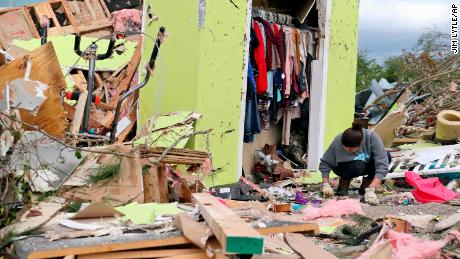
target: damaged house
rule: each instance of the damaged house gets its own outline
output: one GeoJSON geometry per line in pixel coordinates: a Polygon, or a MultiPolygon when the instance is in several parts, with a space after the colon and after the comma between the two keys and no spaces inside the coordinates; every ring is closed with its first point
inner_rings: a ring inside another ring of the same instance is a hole
{"type": "MultiPolygon", "coordinates": [[[[403,121],[398,110],[370,109],[379,116],[374,129],[382,138],[394,157],[378,206],[363,204],[354,181],[348,197],[327,199],[320,191],[321,175],[318,171],[321,156],[337,134],[351,125],[355,115],[355,84],[359,1],[317,0],[293,1],[267,0],[198,0],[194,1],[162,0],[25,0],[0,2],[0,192],[2,204],[0,222],[0,257],[11,258],[317,258],[452,258],[459,255],[458,182],[453,181],[445,188],[445,179],[429,178],[435,170],[458,173],[458,145],[391,149],[400,137],[394,129],[403,121]]],[[[370,90],[361,97],[366,106],[378,99],[381,89],[371,95],[370,90]]],[[[393,105],[405,97],[399,93],[384,100],[393,105]]]]}

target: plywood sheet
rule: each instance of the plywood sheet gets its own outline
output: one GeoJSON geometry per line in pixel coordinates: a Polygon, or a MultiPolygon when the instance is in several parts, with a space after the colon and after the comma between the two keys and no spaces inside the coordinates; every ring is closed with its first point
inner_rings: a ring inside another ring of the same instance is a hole
{"type": "Polygon", "coordinates": [[[49,86],[45,94],[47,98],[38,111],[36,116],[31,115],[28,111],[21,111],[21,119],[25,122],[37,126],[51,135],[58,137],[63,137],[67,128],[67,122],[63,107],[60,98],[60,92],[66,85],[52,42],[50,42],[20,57],[10,63],[0,67],[0,90],[2,90],[6,83],[24,76],[25,68],[24,58],[28,56],[32,64],[30,76],[31,80],[39,81],[49,86]]]}
{"type": "Polygon", "coordinates": [[[23,11],[20,9],[4,13],[0,15],[0,41],[9,41],[13,39],[29,39],[34,37],[33,29],[29,25],[23,11]]]}

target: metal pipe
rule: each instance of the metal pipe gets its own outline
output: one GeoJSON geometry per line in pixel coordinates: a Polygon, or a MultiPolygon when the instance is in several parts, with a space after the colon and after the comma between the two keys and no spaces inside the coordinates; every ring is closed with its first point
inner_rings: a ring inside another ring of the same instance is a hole
{"type": "Polygon", "coordinates": [[[117,103],[114,120],[113,120],[110,137],[110,143],[114,143],[116,138],[117,129],[118,121],[120,114],[120,112],[123,101],[133,93],[146,85],[149,79],[151,74],[151,70],[150,69],[146,69],[146,74],[143,81],[138,85],[132,89],[128,91],[125,92],[119,99],[117,103]]]}
{"type": "Polygon", "coordinates": [[[75,34],[74,47],[74,51],[77,55],[82,56],[83,53],[82,52],[80,49],[81,36],[77,34],[75,34]]]}
{"type": "Polygon", "coordinates": [[[116,40],[115,36],[112,36],[110,40],[108,48],[106,52],[107,53],[97,55],[97,60],[101,60],[109,58],[113,53],[113,49],[115,45],[116,40]]]}
{"type": "Polygon", "coordinates": [[[97,46],[94,42],[90,45],[88,53],[89,59],[89,69],[88,74],[87,87],[88,95],[86,101],[84,113],[83,117],[82,128],[83,131],[86,132],[88,131],[89,120],[90,114],[90,110],[92,102],[92,95],[94,87],[94,76],[95,72],[96,56],[97,46]]]}
{"type": "Polygon", "coordinates": [[[159,31],[157,39],[149,61],[148,66],[146,69],[146,74],[143,81],[138,85],[132,89],[124,93],[118,100],[114,119],[112,125],[110,137],[110,143],[115,143],[118,122],[121,106],[124,100],[133,93],[146,85],[150,77],[152,71],[154,67],[155,61],[158,54],[159,48],[161,44],[161,38],[164,37],[165,27],[161,27],[159,31]]]}
{"type": "MultiPolygon", "coordinates": [[[[152,52],[149,63],[149,67],[152,69],[153,69],[156,58],[158,54],[159,48],[161,44],[161,38],[160,36],[156,38],[156,43],[152,52]]],[[[165,27],[161,27],[159,30],[159,35],[163,35],[165,32],[165,27]]]]}

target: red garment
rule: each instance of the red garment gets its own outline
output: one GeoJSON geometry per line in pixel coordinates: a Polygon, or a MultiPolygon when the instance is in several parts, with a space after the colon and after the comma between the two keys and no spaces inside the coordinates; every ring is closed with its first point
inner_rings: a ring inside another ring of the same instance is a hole
{"type": "Polygon", "coordinates": [[[259,71],[258,75],[256,77],[256,93],[261,95],[266,94],[268,88],[267,75],[267,67],[265,57],[264,42],[262,33],[259,26],[255,20],[253,23],[253,28],[259,43],[257,47],[254,50],[254,57],[258,71],[259,71]]]}
{"type": "MultiPolygon", "coordinates": [[[[266,34],[267,38],[266,39],[267,41],[271,41],[275,46],[277,50],[277,53],[279,56],[282,71],[284,71],[285,64],[284,55],[284,32],[282,28],[274,28],[276,25],[273,26],[274,29],[272,30],[272,25],[265,20],[260,17],[255,17],[254,20],[255,20],[262,23],[264,27],[266,34]],[[277,36],[274,36],[276,32],[277,36]]],[[[284,90],[286,86],[286,80],[283,80],[283,84],[282,88],[284,92],[284,90]]]]}
{"type": "Polygon", "coordinates": [[[447,188],[440,182],[439,178],[430,178],[424,179],[414,172],[408,171],[405,173],[405,177],[408,184],[416,188],[416,189],[411,191],[413,195],[416,200],[422,203],[434,202],[441,203],[445,203],[457,197],[459,194],[447,188]]]}

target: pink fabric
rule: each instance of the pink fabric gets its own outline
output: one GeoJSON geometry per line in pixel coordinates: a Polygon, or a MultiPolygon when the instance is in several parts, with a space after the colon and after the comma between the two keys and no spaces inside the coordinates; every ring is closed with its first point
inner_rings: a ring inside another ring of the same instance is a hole
{"type": "Polygon", "coordinates": [[[116,11],[112,13],[112,23],[115,32],[126,32],[128,28],[127,29],[128,26],[133,27],[134,27],[138,30],[140,30],[142,23],[141,15],[141,11],[136,9],[124,9],[122,10],[116,11]]]}
{"type": "Polygon", "coordinates": [[[389,240],[392,247],[392,259],[433,259],[440,258],[440,249],[446,245],[446,241],[442,240],[438,241],[433,241],[414,237],[411,234],[401,233],[391,230],[390,230],[385,234],[385,238],[374,243],[366,252],[361,255],[358,259],[366,259],[370,258],[375,251],[378,251],[381,246],[388,240],[389,240]]]}
{"type": "Polygon", "coordinates": [[[363,215],[364,213],[362,209],[361,205],[359,201],[354,199],[348,199],[344,200],[327,200],[321,208],[308,208],[304,209],[304,220],[311,220],[316,218],[327,217],[340,217],[346,215],[355,214],[359,214],[363,215]]]}
{"type": "Polygon", "coordinates": [[[424,203],[435,202],[440,203],[444,203],[457,197],[458,195],[457,193],[447,188],[440,182],[438,178],[432,178],[424,179],[414,172],[408,171],[405,174],[406,182],[417,189],[411,191],[415,199],[419,202],[424,203]]]}

